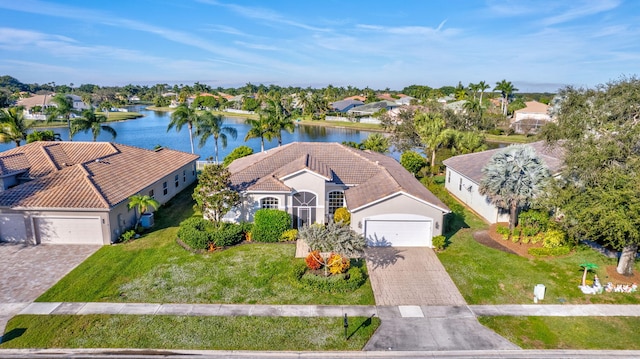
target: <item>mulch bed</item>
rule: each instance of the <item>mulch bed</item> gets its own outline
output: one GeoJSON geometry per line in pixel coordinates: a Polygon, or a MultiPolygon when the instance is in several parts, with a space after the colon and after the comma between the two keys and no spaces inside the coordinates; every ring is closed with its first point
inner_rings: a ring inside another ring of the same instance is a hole
{"type": "Polygon", "coordinates": [[[528,253],[528,248],[538,247],[542,247],[542,243],[530,244],[532,243],[524,244],[520,242],[515,243],[510,240],[504,240],[501,235],[496,232],[496,229],[499,224],[504,226],[509,224],[503,223],[493,224],[487,229],[489,230],[475,232],[473,236],[476,241],[484,245],[504,252],[518,255],[527,258],[536,258],[528,253]]]}

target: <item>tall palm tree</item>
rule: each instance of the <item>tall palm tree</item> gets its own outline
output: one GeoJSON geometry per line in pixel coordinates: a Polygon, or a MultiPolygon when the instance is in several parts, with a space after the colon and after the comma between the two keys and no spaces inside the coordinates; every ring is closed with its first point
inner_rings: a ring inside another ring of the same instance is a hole
{"type": "Polygon", "coordinates": [[[261,152],[264,152],[264,142],[265,138],[270,141],[275,135],[267,118],[261,114],[258,119],[247,119],[246,123],[252,127],[248,131],[244,139],[245,142],[252,138],[260,138],[261,142],[261,152]]]}
{"type": "Polygon", "coordinates": [[[277,98],[271,98],[266,100],[266,108],[262,111],[270,125],[271,130],[278,141],[278,146],[282,146],[282,131],[285,130],[292,134],[295,129],[295,125],[289,113],[282,104],[281,99],[277,98]]]}
{"type": "Polygon", "coordinates": [[[418,126],[417,130],[421,140],[431,152],[431,163],[432,173],[435,168],[436,156],[437,150],[450,143],[456,131],[449,129],[447,130],[445,121],[441,114],[436,112],[431,112],[429,113],[421,113],[417,115],[416,122],[418,126]]]}
{"type": "Polygon", "coordinates": [[[520,209],[531,204],[532,200],[542,193],[543,186],[550,175],[548,168],[538,157],[533,148],[527,145],[512,145],[494,154],[482,170],[483,176],[480,182],[479,193],[487,196],[491,203],[510,212],[509,227],[512,231],[517,224],[517,216],[520,209]]]}
{"type": "Polygon", "coordinates": [[[473,100],[476,100],[476,96],[479,91],[479,84],[469,83],[468,88],[471,91],[473,95],[473,100]]]}
{"type": "Polygon", "coordinates": [[[514,87],[512,83],[503,79],[502,81],[496,82],[496,86],[493,91],[501,91],[502,98],[502,102],[501,106],[502,110],[504,116],[507,116],[507,113],[509,98],[513,92],[518,91],[518,89],[514,87]]]}
{"type": "Polygon", "coordinates": [[[135,215],[136,217],[136,222],[134,228],[137,229],[141,219],[142,214],[144,214],[150,208],[156,209],[161,205],[158,201],[148,195],[143,195],[137,194],[130,197],[129,198],[128,208],[134,208],[136,211],[135,215]]]}
{"type": "Polygon", "coordinates": [[[117,133],[114,128],[108,125],[104,124],[107,120],[105,116],[100,114],[96,114],[94,108],[90,108],[82,111],[82,117],[73,120],[71,129],[73,135],[81,131],[86,133],[91,130],[94,143],[102,130],[112,135],[112,138],[115,140],[117,133]]]}
{"type": "Polygon", "coordinates": [[[198,116],[195,109],[189,107],[185,104],[180,104],[176,109],[171,115],[171,120],[167,128],[167,132],[175,127],[178,132],[180,131],[182,127],[186,124],[188,128],[189,132],[189,136],[191,148],[191,152],[194,153],[193,129],[193,125],[197,120],[198,116]]]}
{"type": "Polygon", "coordinates": [[[0,113],[0,141],[4,143],[14,142],[18,148],[22,140],[26,140],[27,136],[27,130],[32,127],[32,123],[27,124],[24,118],[23,111],[17,107],[13,107],[8,109],[3,109],[0,113]]]}
{"type": "Polygon", "coordinates": [[[67,122],[68,129],[69,133],[69,140],[72,141],[71,116],[77,113],[73,106],[73,100],[69,97],[64,94],[57,94],[49,101],[56,106],[48,107],[48,116],[47,121],[49,122],[57,119],[60,117],[64,118],[67,122]]]}
{"type": "Polygon", "coordinates": [[[490,87],[485,81],[481,81],[477,84],[478,88],[478,91],[480,91],[480,103],[482,103],[483,95],[486,90],[490,88],[490,87]]]}
{"type": "Polygon", "coordinates": [[[209,137],[214,137],[215,160],[217,164],[219,162],[218,153],[218,139],[220,139],[223,148],[227,148],[228,139],[227,135],[231,137],[235,140],[237,137],[237,130],[232,127],[224,126],[224,118],[220,115],[215,115],[210,112],[205,112],[199,116],[195,125],[196,129],[196,136],[200,136],[199,147],[203,147],[206,143],[209,137]]]}
{"type": "Polygon", "coordinates": [[[62,141],[61,136],[59,133],[54,133],[54,131],[52,130],[46,130],[40,131],[36,130],[28,134],[26,139],[27,143],[29,143],[39,141],[62,141]]]}

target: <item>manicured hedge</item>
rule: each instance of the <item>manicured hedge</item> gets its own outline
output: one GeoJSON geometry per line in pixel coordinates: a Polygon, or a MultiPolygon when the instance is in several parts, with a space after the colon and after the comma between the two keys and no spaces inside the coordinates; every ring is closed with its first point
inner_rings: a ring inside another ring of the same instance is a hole
{"type": "Polygon", "coordinates": [[[291,219],[289,214],[283,211],[275,209],[260,209],[255,213],[254,220],[254,224],[252,230],[252,240],[259,242],[279,242],[284,232],[291,228],[291,219]]]}
{"type": "Polygon", "coordinates": [[[231,246],[240,243],[244,238],[244,232],[245,228],[243,225],[231,223],[215,223],[205,219],[194,217],[186,220],[181,223],[177,235],[180,240],[193,249],[203,250],[208,249],[210,243],[212,243],[217,247],[231,246]]]}

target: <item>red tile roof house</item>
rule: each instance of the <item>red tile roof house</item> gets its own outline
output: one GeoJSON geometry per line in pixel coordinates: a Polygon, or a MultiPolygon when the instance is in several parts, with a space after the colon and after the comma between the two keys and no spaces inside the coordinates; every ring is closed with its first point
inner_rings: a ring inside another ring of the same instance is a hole
{"type": "Polygon", "coordinates": [[[109,142],[35,142],[0,153],[0,241],[33,244],[47,243],[84,244],[109,244],[117,240],[121,233],[135,225],[135,210],[128,208],[129,197],[136,194],[150,195],[163,204],[195,181],[196,177],[195,163],[199,156],[169,149],[149,150],[109,142]]]}
{"type": "Polygon", "coordinates": [[[233,188],[242,193],[243,203],[225,216],[226,221],[252,221],[255,211],[261,208],[275,208],[288,212],[291,216],[294,229],[313,223],[326,223],[331,220],[336,209],[346,207],[351,214],[351,228],[355,231],[364,234],[369,246],[432,246],[432,237],[442,234],[444,215],[450,212],[447,206],[429,191],[395,160],[382,154],[359,150],[336,143],[292,143],[274,149],[235,160],[229,167],[233,188]]]}
{"type": "MultiPolygon", "coordinates": [[[[480,194],[478,189],[483,176],[482,170],[486,165],[494,154],[503,149],[499,148],[480,152],[456,156],[444,160],[443,163],[446,167],[446,171],[445,188],[455,197],[461,202],[466,205],[489,223],[509,222],[509,213],[500,209],[494,205],[490,203],[486,196],[480,194]]],[[[544,141],[527,144],[535,149],[536,153],[549,169],[552,175],[557,175],[560,171],[563,165],[563,152],[561,147],[550,148],[544,141]]]]}

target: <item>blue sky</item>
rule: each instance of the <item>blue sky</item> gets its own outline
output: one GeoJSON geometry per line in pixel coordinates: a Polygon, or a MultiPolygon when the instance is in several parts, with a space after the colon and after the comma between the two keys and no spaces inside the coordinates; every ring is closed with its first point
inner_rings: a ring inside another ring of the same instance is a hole
{"type": "Polygon", "coordinates": [[[492,85],[504,78],[522,91],[554,91],[565,85],[590,87],[626,76],[637,75],[640,62],[640,1],[631,0],[557,1],[538,0],[434,1],[417,0],[391,1],[302,0],[290,1],[173,0],[79,1],[0,0],[0,75],[10,75],[26,83],[86,84],[115,85],[191,84],[197,81],[215,87],[242,86],[248,82],[302,87],[347,86],[400,89],[413,83],[435,87],[485,81],[492,85]]]}

